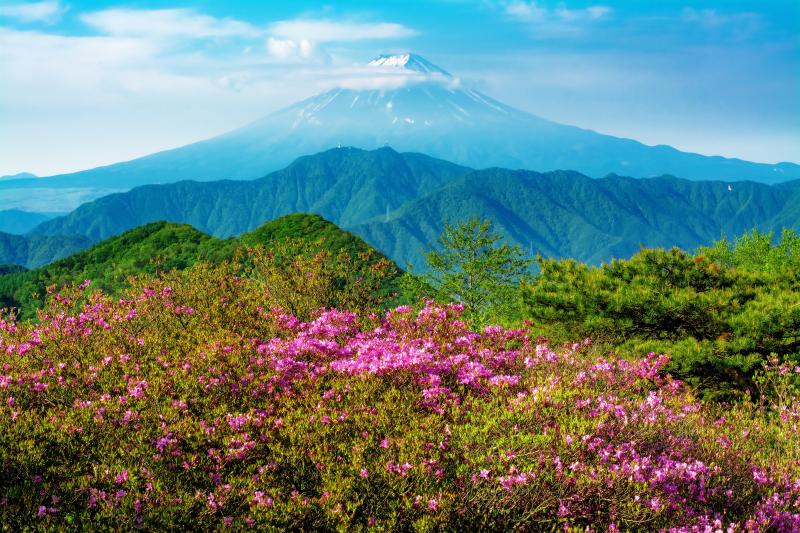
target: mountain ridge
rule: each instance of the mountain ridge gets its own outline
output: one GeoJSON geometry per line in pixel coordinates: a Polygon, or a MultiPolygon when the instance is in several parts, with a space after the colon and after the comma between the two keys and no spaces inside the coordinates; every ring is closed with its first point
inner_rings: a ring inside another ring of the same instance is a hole
{"type": "Polygon", "coordinates": [[[291,166],[255,181],[184,182],[140,187],[93,201],[67,215],[40,224],[31,235],[81,235],[95,242],[143,224],[162,219],[189,224],[218,237],[229,237],[249,230],[268,220],[293,212],[314,212],[357,234],[402,265],[423,266],[421,249],[433,245],[445,222],[456,223],[471,215],[492,219],[509,239],[529,251],[555,257],[568,256],[595,263],[615,257],[628,256],[641,245],[692,248],[717,240],[722,234],[737,235],[758,226],[763,230],[800,227],[800,180],[773,186],[754,182],[695,182],[669,176],[641,179],[612,175],[598,180],[573,171],[539,172],[498,168],[475,170],[419,154],[397,152],[389,147],[370,151],[347,147],[300,158],[291,166]]]}

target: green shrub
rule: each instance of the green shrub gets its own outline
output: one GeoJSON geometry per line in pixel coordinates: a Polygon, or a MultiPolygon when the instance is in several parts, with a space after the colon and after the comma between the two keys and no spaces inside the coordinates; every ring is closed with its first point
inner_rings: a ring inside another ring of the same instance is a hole
{"type": "Polygon", "coordinates": [[[692,255],[679,250],[643,249],[631,258],[593,267],[568,260],[538,259],[539,274],[521,288],[529,317],[554,339],[583,334],[605,343],[612,349],[670,353],[674,359],[668,370],[703,389],[706,394],[726,396],[736,391],[754,391],[753,374],[771,355],[794,362],[800,353],[800,271],[797,267],[800,255],[797,235],[785,231],[780,244],[771,245],[771,236],[754,232],[739,239],[732,245],[723,241],[692,255]]]}

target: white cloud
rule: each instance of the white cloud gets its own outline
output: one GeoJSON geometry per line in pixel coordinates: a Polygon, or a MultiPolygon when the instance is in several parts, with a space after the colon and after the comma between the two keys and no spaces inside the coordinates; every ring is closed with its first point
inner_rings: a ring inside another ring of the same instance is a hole
{"type": "Polygon", "coordinates": [[[124,160],[203,139],[234,128],[276,109],[319,91],[318,76],[301,72],[285,75],[288,68],[265,62],[266,54],[245,53],[240,46],[196,49],[171,48],[171,42],[161,39],[121,36],[66,36],[34,31],[23,31],[0,27],[0,77],[3,87],[3,130],[14,135],[0,133],[0,160],[4,166],[0,175],[27,170],[43,175],[92,167],[124,160]]]}
{"type": "Polygon", "coordinates": [[[118,8],[87,13],[81,16],[82,21],[104,34],[118,36],[173,37],[203,38],[228,37],[255,37],[262,33],[250,24],[230,18],[221,19],[198,13],[190,9],[161,9],[149,10],[118,8]]]}
{"type": "Polygon", "coordinates": [[[595,5],[584,8],[572,9],[563,4],[559,4],[556,8],[548,8],[535,1],[513,0],[513,1],[501,3],[504,12],[509,18],[521,22],[539,25],[556,25],[574,24],[597,21],[607,18],[612,14],[612,10],[609,6],[595,5]]]}
{"type": "Polygon", "coordinates": [[[0,17],[11,18],[24,23],[41,22],[50,24],[58,21],[67,8],[63,6],[57,1],[48,0],[40,2],[31,3],[15,4],[0,6],[0,17]]]}
{"type": "Polygon", "coordinates": [[[330,59],[326,53],[313,42],[307,39],[302,39],[298,41],[290,39],[282,39],[269,37],[266,42],[266,46],[268,54],[277,60],[286,62],[295,61],[303,61],[314,60],[326,62],[330,59]]]}
{"type": "Polygon", "coordinates": [[[505,7],[505,13],[515,19],[522,20],[527,22],[532,21],[544,21],[547,17],[549,13],[547,9],[539,6],[534,2],[515,1],[508,3],[505,7]]]}
{"type": "Polygon", "coordinates": [[[417,31],[400,24],[385,22],[377,22],[367,23],[329,20],[297,19],[276,22],[269,27],[270,33],[278,37],[298,42],[305,40],[311,40],[322,43],[329,42],[343,42],[376,39],[389,39],[407,37],[417,35],[417,31]]]}
{"type": "Polygon", "coordinates": [[[266,42],[267,53],[273,58],[282,62],[330,62],[330,57],[321,45],[326,43],[392,39],[417,35],[416,31],[400,24],[385,22],[366,23],[350,21],[337,21],[326,19],[295,19],[275,22],[269,26],[268,30],[271,35],[266,42]]]}
{"type": "Polygon", "coordinates": [[[728,14],[721,13],[713,9],[705,9],[699,10],[692,8],[684,8],[682,15],[682,19],[686,23],[698,25],[708,31],[713,32],[728,31],[734,39],[739,40],[745,39],[758,31],[761,27],[761,20],[757,14],[747,12],[728,14]]]}

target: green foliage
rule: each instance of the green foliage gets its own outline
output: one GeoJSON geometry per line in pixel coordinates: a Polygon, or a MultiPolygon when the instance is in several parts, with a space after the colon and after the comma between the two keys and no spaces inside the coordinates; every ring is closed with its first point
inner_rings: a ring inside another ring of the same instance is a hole
{"type": "Polygon", "coordinates": [[[218,237],[229,237],[250,231],[267,221],[292,213],[316,213],[346,228],[384,215],[387,209],[394,210],[403,203],[464,175],[471,169],[420,154],[401,154],[389,148],[368,151],[343,147],[300,158],[287,167],[256,180],[203,182],[187,181],[169,184],[138,187],[126,193],[110,195],[82,205],[67,215],[47,221],[36,228],[36,232],[45,235],[84,235],[96,242],[150,222],[162,220],[189,224],[202,231],[218,237]]]}
{"type": "Polygon", "coordinates": [[[0,262],[4,264],[22,265],[28,268],[34,268],[64,257],[79,250],[86,248],[91,242],[89,238],[81,235],[64,236],[60,234],[44,235],[17,235],[0,232],[0,262]]]}
{"type": "Polygon", "coordinates": [[[476,325],[516,315],[518,310],[518,284],[533,262],[525,258],[520,247],[500,242],[503,238],[493,231],[491,221],[471,219],[457,226],[447,225],[439,238],[438,247],[426,253],[426,260],[430,270],[426,277],[436,291],[437,298],[446,302],[458,302],[464,306],[466,316],[476,325]]]}
{"type": "Polygon", "coordinates": [[[322,241],[312,242],[297,238],[287,238],[274,244],[270,250],[260,247],[249,250],[248,266],[243,275],[264,285],[264,307],[269,308],[282,308],[303,321],[311,321],[320,309],[342,308],[354,310],[363,315],[385,309],[390,301],[395,302],[398,296],[395,290],[395,281],[399,273],[397,267],[390,261],[373,250],[366,250],[355,252],[343,248],[336,254],[322,247],[322,241]]]}
{"type": "Polygon", "coordinates": [[[361,240],[317,215],[293,214],[267,223],[261,227],[236,239],[221,240],[203,233],[188,225],[158,222],[145,225],[103,242],[89,249],[36,270],[15,272],[0,276],[0,307],[20,309],[22,318],[32,318],[42,302],[41,297],[48,287],[79,283],[86,279],[91,280],[93,287],[112,294],[120,292],[128,283],[128,278],[133,275],[154,274],[185,269],[204,261],[216,264],[232,259],[243,252],[245,247],[263,246],[278,249],[287,241],[299,239],[308,244],[313,253],[324,250],[331,259],[343,253],[349,257],[350,275],[356,277],[369,270],[372,263],[384,261],[393,274],[385,282],[384,294],[388,295],[399,290],[392,281],[400,275],[397,267],[361,240]]]}
{"type": "Polygon", "coordinates": [[[522,287],[523,296],[529,315],[546,334],[559,339],[587,336],[618,350],[654,351],[673,355],[670,372],[699,387],[709,396],[726,396],[735,391],[754,390],[754,373],[773,355],[783,360],[797,360],[800,355],[800,273],[797,267],[797,234],[787,231],[779,244],[773,246],[771,234],[750,233],[730,244],[722,241],[693,255],[678,250],[644,249],[627,260],[616,260],[598,267],[592,267],[570,260],[538,259],[540,274],[522,287]]]}
{"type": "Polygon", "coordinates": [[[731,192],[723,182],[692,182],[668,176],[645,179],[635,179],[612,175],[597,180],[575,172],[557,171],[542,173],[520,170],[490,168],[476,171],[404,204],[387,219],[379,218],[349,228],[401,264],[411,263],[420,269],[425,262],[421,250],[434,242],[446,223],[473,217],[492,220],[496,230],[504,235],[510,244],[518,244],[531,255],[539,253],[546,257],[571,258],[592,264],[631,256],[642,246],[667,248],[675,246],[688,251],[711,243],[722,234],[739,235],[756,226],[766,229],[800,228],[800,181],[771,186],[754,183],[736,183],[731,192]]]}
{"type": "Polygon", "coordinates": [[[754,228],[752,231],[737,238],[732,243],[725,239],[719,240],[711,246],[698,248],[697,254],[728,267],[736,267],[758,272],[776,273],[780,274],[787,271],[800,271],[800,237],[795,231],[786,229],[782,231],[780,240],[775,244],[774,232],[763,233],[754,228]]]}
{"type": "Polygon", "coordinates": [[[3,264],[5,265],[0,265],[0,276],[8,274],[18,273],[27,271],[26,268],[19,265],[7,264],[3,264]]]}

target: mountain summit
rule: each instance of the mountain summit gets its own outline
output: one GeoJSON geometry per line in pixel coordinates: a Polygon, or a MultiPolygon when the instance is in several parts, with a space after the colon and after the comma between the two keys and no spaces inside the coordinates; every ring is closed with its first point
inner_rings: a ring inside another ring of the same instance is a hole
{"type": "Polygon", "coordinates": [[[668,146],[651,146],[547,120],[504,104],[476,90],[421,56],[409,54],[379,56],[360,70],[359,86],[337,87],[277,111],[246,126],[211,139],[115,165],[45,179],[0,181],[0,209],[18,208],[30,210],[67,211],[81,203],[115,191],[123,191],[139,185],[187,180],[253,179],[283,167],[300,156],[339,146],[355,146],[369,150],[387,145],[404,152],[420,152],[476,168],[497,166],[541,171],[572,170],[597,178],[612,174],[640,177],[668,174],[692,180],[748,180],[773,183],[800,178],[800,166],[788,163],[773,165],[682,152],[668,146]]]}
{"type": "Polygon", "coordinates": [[[435,73],[447,76],[451,76],[448,72],[419,55],[411,53],[397,55],[381,55],[367,64],[371,67],[392,67],[429,74],[435,73]]]}

